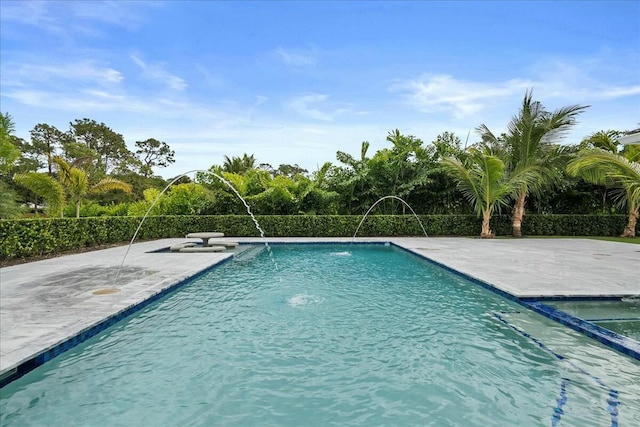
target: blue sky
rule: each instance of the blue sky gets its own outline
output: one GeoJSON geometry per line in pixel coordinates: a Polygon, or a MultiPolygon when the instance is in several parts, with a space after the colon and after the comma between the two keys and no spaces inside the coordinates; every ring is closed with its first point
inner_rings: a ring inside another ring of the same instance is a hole
{"type": "Polygon", "coordinates": [[[176,152],[176,164],[156,171],[166,177],[223,163],[224,155],[254,154],[259,163],[298,164],[312,172],[326,161],[335,162],[337,149],[359,156],[361,141],[370,141],[370,154],[389,145],[384,138],[394,128],[428,142],[444,131],[455,132],[462,140],[477,141],[474,129],[481,123],[500,134],[517,111],[527,89],[533,89],[534,98],[550,110],[572,104],[591,105],[564,142],[575,143],[596,130],[638,128],[640,114],[640,1],[590,1],[486,2],[282,1],[278,2],[154,1],[109,1],[39,2],[0,0],[0,110],[13,116],[18,137],[29,138],[29,130],[43,122],[67,131],[70,121],[87,117],[104,123],[123,135],[130,148],[139,140],[155,138],[168,143],[176,152]]]}

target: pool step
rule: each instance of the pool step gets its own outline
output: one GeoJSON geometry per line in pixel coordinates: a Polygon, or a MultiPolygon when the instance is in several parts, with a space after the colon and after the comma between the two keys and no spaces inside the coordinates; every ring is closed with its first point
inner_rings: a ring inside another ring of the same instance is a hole
{"type": "Polygon", "coordinates": [[[209,246],[205,247],[199,246],[188,246],[190,247],[185,247],[179,250],[179,252],[186,252],[190,253],[203,252],[221,252],[225,251],[226,248],[223,246],[209,246]]]}
{"type": "Polygon", "coordinates": [[[193,247],[198,245],[198,243],[194,242],[185,242],[187,243],[182,243],[170,246],[170,251],[172,252],[176,252],[180,251],[185,248],[189,247],[193,247]]]}

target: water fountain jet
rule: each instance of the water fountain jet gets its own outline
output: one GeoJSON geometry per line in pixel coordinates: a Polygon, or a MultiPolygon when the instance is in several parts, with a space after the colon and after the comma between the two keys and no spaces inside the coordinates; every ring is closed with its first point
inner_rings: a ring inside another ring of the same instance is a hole
{"type": "Polygon", "coordinates": [[[399,197],[394,195],[389,195],[380,198],[370,207],[364,215],[357,228],[352,238],[352,244],[355,239],[358,232],[364,221],[368,215],[378,204],[384,200],[389,199],[394,199],[399,201],[403,203],[407,207],[408,207],[418,222],[426,238],[429,243],[431,249],[431,243],[424,227],[418,216],[412,208],[406,201],[399,197]]]}
{"type": "Polygon", "coordinates": [[[278,269],[277,263],[274,259],[269,245],[263,231],[248,204],[235,187],[228,181],[216,173],[206,170],[195,169],[184,173],[175,178],[160,192],[146,212],[136,230],[130,242],[114,279],[113,283],[114,287],[133,243],[139,232],[145,220],[153,208],[162,196],[175,182],[191,173],[203,173],[215,176],[232,190],[242,202],[255,225],[262,239],[265,240],[265,246],[274,265],[276,270],[278,269]]]}

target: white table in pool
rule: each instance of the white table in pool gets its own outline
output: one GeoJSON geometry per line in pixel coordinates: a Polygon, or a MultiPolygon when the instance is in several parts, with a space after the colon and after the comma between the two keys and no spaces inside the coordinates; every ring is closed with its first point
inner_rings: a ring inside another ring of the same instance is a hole
{"type": "Polygon", "coordinates": [[[213,238],[217,238],[224,237],[224,233],[218,232],[197,232],[195,233],[190,233],[185,236],[187,238],[199,238],[203,240],[203,247],[208,247],[209,245],[209,239],[213,238]]]}

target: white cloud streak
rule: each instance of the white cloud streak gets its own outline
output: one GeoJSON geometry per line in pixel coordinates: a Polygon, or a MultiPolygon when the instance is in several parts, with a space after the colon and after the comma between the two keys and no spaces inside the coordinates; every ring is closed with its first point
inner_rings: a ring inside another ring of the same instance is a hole
{"type": "Polygon", "coordinates": [[[458,80],[448,75],[437,74],[439,75],[426,75],[408,81],[396,83],[388,89],[392,92],[406,93],[406,98],[411,105],[420,111],[428,113],[437,112],[449,112],[460,118],[476,113],[487,108],[498,99],[507,99],[516,95],[521,95],[534,83],[524,80],[516,79],[501,83],[493,84],[489,83],[458,80]]]}
{"type": "Polygon", "coordinates": [[[99,65],[93,61],[79,61],[61,64],[41,63],[13,63],[5,64],[2,68],[2,80],[3,86],[29,86],[38,85],[44,83],[54,85],[63,85],[68,82],[76,86],[79,84],[94,84],[100,86],[111,86],[116,85],[124,80],[123,74],[119,71],[112,68],[99,65]]]}
{"type": "Polygon", "coordinates": [[[74,34],[94,36],[101,36],[101,31],[95,25],[101,23],[127,29],[137,28],[143,20],[141,9],[161,6],[163,2],[145,1],[126,2],[120,1],[73,1],[69,2],[57,1],[38,1],[22,0],[20,1],[4,1],[2,5],[2,20],[33,27],[58,36],[70,36],[74,34]]]}
{"type": "Polygon", "coordinates": [[[286,102],[287,107],[301,117],[326,122],[331,122],[338,116],[352,110],[349,108],[335,108],[329,111],[318,108],[318,105],[326,105],[325,101],[329,99],[329,95],[312,93],[292,98],[286,102]]]}
{"type": "MultiPolygon", "coordinates": [[[[425,74],[416,78],[396,82],[389,87],[389,92],[402,94],[405,101],[409,106],[423,113],[434,113],[443,112],[459,119],[484,114],[497,107],[522,97],[526,90],[533,90],[535,98],[541,100],[545,106],[550,102],[568,104],[590,104],[640,95],[640,85],[637,78],[629,77],[627,85],[621,84],[622,78],[615,84],[611,84],[610,73],[616,70],[616,64],[607,63],[606,71],[602,70],[602,60],[591,59],[583,61],[577,60],[572,61],[555,59],[543,61],[532,66],[533,76],[516,78],[495,82],[478,81],[458,79],[451,75],[443,74],[425,74]]],[[[621,68],[616,76],[620,77],[626,74],[621,68]]]]}
{"type": "Polygon", "coordinates": [[[156,63],[152,64],[147,63],[137,54],[132,54],[131,57],[132,61],[143,71],[143,77],[159,82],[169,88],[178,91],[184,90],[187,86],[185,80],[166,71],[162,65],[156,63]]]}
{"type": "Polygon", "coordinates": [[[296,67],[313,66],[317,64],[318,60],[316,53],[293,50],[286,50],[282,48],[277,48],[274,53],[285,65],[296,67]]]}

